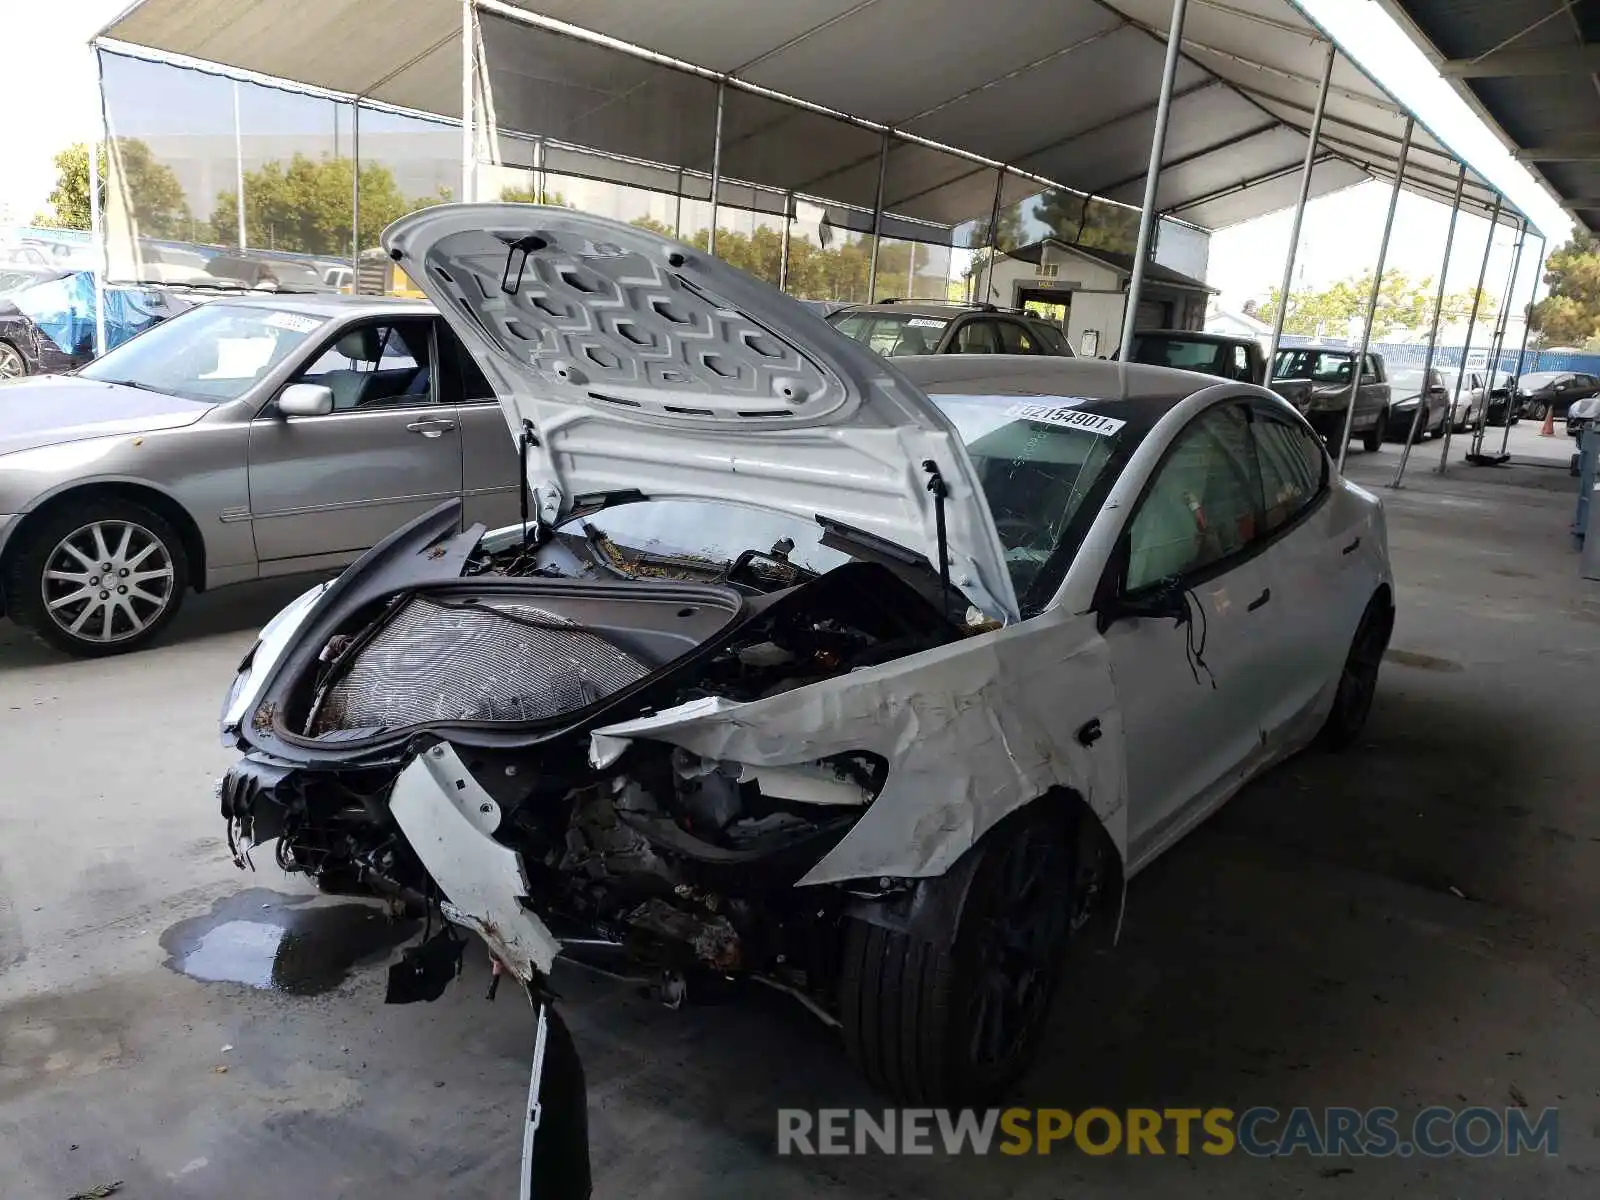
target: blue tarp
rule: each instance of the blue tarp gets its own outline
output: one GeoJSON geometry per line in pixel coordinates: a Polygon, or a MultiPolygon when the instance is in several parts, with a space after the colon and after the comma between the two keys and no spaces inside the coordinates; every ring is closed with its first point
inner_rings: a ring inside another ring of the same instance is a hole
{"type": "MultiPolygon", "coordinates": [[[[74,355],[92,351],[96,324],[94,279],[92,273],[84,271],[36,283],[11,292],[4,297],[30,319],[65,354],[74,355]]],[[[107,349],[120,344],[151,325],[189,307],[188,302],[177,302],[165,293],[152,289],[111,284],[104,289],[107,349]]]]}
{"type": "MultiPolygon", "coordinates": [[[[1600,376],[1600,354],[1565,351],[1534,350],[1530,348],[1523,359],[1521,373],[1526,375],[1538,371],[1575,371],[1600,376]]],[[[1428,348],[1425,343],[1373,343],[1370,349],[1382,355],[1388,367],[1423,367],[1428,348]]],[[[1434,366],[1442,370],[1459,368],[1469,353],[1464,347],[1438,346],[1435,351],[1434,366]]],[[[1287,347],[1317,345],[1354,349],[1355,344],[1341,339],[1318,339],[1297,335],[1284,335],[1280,345],[1287,347]]],[[[1512,347],[1501,351],[1496,369],[1497,375],[1517,373],[1518,348],[1512,347]]],[[[1470,352],[1470,370],[1488,371],[1487,347],[1475,347],[1470,352]]]]}

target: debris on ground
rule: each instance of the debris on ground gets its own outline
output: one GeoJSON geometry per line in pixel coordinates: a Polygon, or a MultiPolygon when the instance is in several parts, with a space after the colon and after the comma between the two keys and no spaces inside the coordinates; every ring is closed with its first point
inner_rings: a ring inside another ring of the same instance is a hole
{"type": "Polygon", "coordinates": [[[1510,1098],[1513,1104],[1519,1108],[1528,1108],[1528,1103],[1525,1096],[1515,1084],[1511,1084],[1508,1089],[1510,1098]]]}
{"type": "Polygon", "coordinates": [[[124,1182],[120,1180],[96,1186],[73,1194],[67,1200],[104,1200],[122,1189],[124,1182]]]}
{"type": "Polygon", "coordinates": [[[1464,900],[1467,898],[1462,890],[1453,885],[1450,885],[1448,890],[1456,897],[1464,900]]]}
{"type": "Polygon", "coordinates": [[[1354,1167],[1339,1166],[1323,1168],[1318,1172],[1321,1178],[1333,1178],[1354,1173],[1354,1167]]]}

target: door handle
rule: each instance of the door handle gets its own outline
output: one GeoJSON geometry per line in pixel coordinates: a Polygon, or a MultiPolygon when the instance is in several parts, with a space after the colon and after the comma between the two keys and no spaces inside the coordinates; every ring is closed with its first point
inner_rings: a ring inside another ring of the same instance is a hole
{"type": "Polygon", "coordinates": [[[1271,598],[1271,593],[1270,588],[1264,588],[1261,594],[1247,605],[1247,611],[1252,612],[1260,608],[1269,602],[1271,598]]]}
{"type": "Polygon", "coordinates": [[[1342,555],[1349,555],[1359,548],[1362,539],[1358,536],[1350,543],[1343,547],[1341,551],[1342,555]]]}
{"type": "Polygon", "coordinates": [[[426,418],[406,425],[406,430],[431,438],[438,438],[445,432],[456,428],[456,422],[440,418],[426,418]]]}

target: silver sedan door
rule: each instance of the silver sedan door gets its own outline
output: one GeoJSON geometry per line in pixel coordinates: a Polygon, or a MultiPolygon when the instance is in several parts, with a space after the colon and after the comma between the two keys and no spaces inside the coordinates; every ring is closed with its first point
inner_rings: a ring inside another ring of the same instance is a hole
{"type": "Polygon", "coordinates": [[[442,401],[450,406],[459,422],[463,472],[463,519],[466,524],[480,522],[492,529],[516,523],[520,518],[519,458],[516,441],[490,384],[444,320],[437,320],[436,329],[442,401]]]}
{"type": "Polygon", "coordinates": [[[250,505],[257,553],[264,570],[287,570],[357,554],[417,515],[461,493],[461,438],[454,410],[439,404],[432,352],[431,317],[365,319],[345,326],[329,338],[289,382],[319,384],[333,391],[333,411],[317,416],[285,417],[271,399],[252,422],[249,446],[250,505]]]}

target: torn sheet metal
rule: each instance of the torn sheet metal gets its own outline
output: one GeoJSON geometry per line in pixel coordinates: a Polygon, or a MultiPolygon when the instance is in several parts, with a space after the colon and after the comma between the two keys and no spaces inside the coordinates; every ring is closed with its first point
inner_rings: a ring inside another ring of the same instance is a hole
{"type": "Polygon", "coordinates": [[[1106,646],[1091,615],[1074,616],[1054,611],[1026,622],[750,703],[700,700],[647,717],[594,730],[590,758],[599,767],[613,763],[631,739],[646,738],[679,746],[708,758],[731,760],[755,767],[796,765],[851,751],[873,751],[891,764],[884,788],[849,834],[801,880],[802,884],[831,883],[876,876],[919,877],[941,875],[987,830],[1012,811],[1058,785],[1079,792],[1104,824],[1119,854],[1126,857],[1127,832],[1123,730],[1106,646]],[[1097,718],[1103,735],[1089,748],[1077,742],[1076,731],[1097,718]]]}
{"type": "Polygon", "coordinates": [[[520,903],[530,891],[519,855],[490,836],[501,820],[498,806],[473,778],[450,745],[441,744],[416,757],[396,778],[389,809],[430,876],[450,901],[443,909],[449,920],[479,933],[499,959],[525,983],[531,982],[535,973],[548,974],[560,947],[546,926],[520,903]]]}

